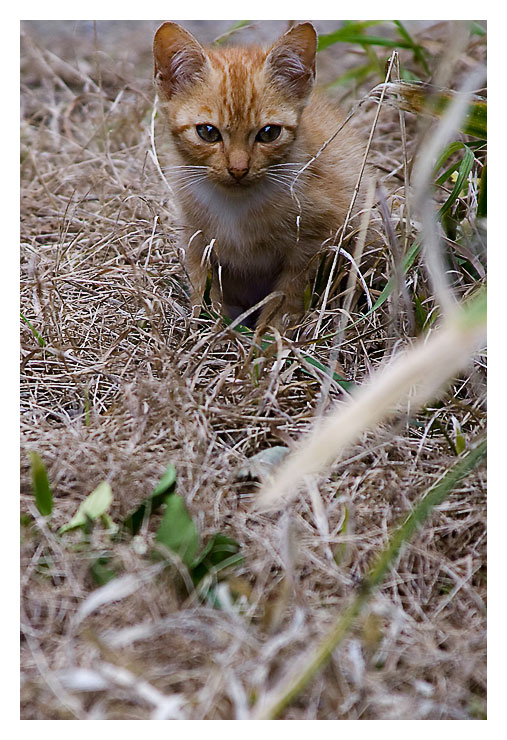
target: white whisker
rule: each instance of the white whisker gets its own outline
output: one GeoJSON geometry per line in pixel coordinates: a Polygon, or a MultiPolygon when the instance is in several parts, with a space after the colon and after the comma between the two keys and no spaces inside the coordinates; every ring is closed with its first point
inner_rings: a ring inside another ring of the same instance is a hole
{"type": "Polygon", "coordinates": [[[180,193],[192,186],[196,184],[208,180],[207,176],[201,176],[193,179],[188,182],[181,187],[180,187],[178,183],[175,184],[178,189],[180,193]]]}
{"type": "Polygon", "coordinates": [[[195,165],[173,165],[175,166],[170,166],[163,168],[161,168],[165,171],[182,169],[197,170],[208,169],[208,167],[207,166],[195,165]]]}

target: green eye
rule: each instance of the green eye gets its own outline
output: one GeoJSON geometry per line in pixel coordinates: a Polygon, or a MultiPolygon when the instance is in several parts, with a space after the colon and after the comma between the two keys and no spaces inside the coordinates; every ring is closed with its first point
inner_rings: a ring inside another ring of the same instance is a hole
{"type": "Polygon", "coordinates": [[[277,139],[280,135],[281,131],[281,126],[277,125],[267,125],[258,132],[256,136],[256,140],[264,143],[268,143],[272,142],[277,139]]]}
{"type": "Polygon", "coordinates": [[[209,124],[200,124],[196,126],[196,130],[200,138],[209,143],[216,143],[222,139],[220,132],[217,128],[209,124]]]}

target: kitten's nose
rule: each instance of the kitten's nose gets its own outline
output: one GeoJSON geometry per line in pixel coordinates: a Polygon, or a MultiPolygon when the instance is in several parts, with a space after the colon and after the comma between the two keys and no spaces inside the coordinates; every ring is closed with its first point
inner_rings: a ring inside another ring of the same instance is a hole
{"type": "Polygon", "coordinates": [[[249,169],[248,167],[241,168],[229,167],[228,170],[229,174],[235,179],[239,182],[244,176],[248,173],[249,169]]]}
{"type": "Polygon", "coordinates": [[[238,182],[249,172],[249,158],[247,153],[243,151],[232,151],[229,156],[228,169],[229,174],[238,182]]]}

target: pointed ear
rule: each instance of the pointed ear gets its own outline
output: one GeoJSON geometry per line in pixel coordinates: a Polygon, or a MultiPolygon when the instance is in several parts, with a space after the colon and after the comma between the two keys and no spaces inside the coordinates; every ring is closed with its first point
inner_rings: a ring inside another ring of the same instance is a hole
{"type": "Polygon", "coordinates": [[[163,97],[168,99],[176,92],[184,88],[201,77],[208,62],[207,57],[202,47],[192,35],[176,23],[166,21],[157,31],[154,38],[154,74],[156,83],[163,97]]]}
{"type": "Polygon", "coordinates": [[[312,23],[303,23],[295,26],[282,36],[273,46],[269,52],[265,64],[267,72],[274,84],[278,85],[283,91],[288,91],[300,99],[305,99],[310,94],[315,78],[315,59],[317,44],[317,35],[312,23]]]}

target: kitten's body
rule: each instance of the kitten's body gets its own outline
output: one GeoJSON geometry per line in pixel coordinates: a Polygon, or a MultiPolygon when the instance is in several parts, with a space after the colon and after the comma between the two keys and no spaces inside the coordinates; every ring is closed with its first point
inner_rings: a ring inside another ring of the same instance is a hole
{"type": "Polygon", "coordinates": [[[304,288],[317,263],[313,258],[344,222],[362,161],[363,147],[346,126],[309,167],[302,169],[338,128],[343,118],[336,108],[312,90],[316,34],[310,24],[301,24],[280,39],[268,53],[255,47],[204,51],[191,36],[174,24],[163,24],[155,40],[156,73],[159,90],[165,103],[173,144],[173,180],[184,220],[183,236],[194,305],[200,304],[206,281],[208,252],[214,271],[212,298],[221,301],[232,319],[275,290],[283,297],[269,301],[261,312],[259,324],[280,323],[283,315],[295,317],[302,312],[304,288]],[[221,139],[212,143],[201,140],[195,129],[200,123],[219,132],[221,139]],[[267,142],[258,139],[265,128],[279,133],[275,140],[267,142]]]}

